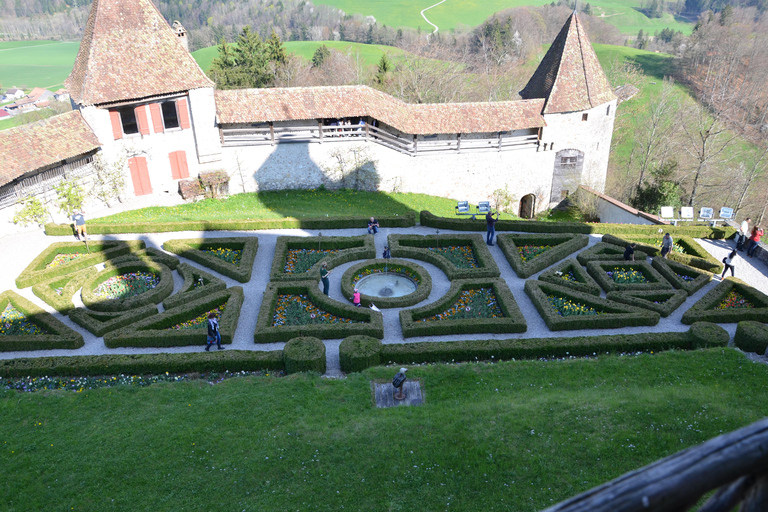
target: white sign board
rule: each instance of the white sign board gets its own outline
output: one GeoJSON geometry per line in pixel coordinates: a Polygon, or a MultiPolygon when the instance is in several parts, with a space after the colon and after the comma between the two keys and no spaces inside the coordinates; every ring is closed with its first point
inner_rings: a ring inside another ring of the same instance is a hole
{"type": "Polygon", "coordinates": [[[722,207],[719,214],[720,218],[725,219],[732,219],[733,217],[733,210],[732,208],[722,207]]]}
{"type": "Polygon", "coordinates": [[[674,218],[674,207],[668,206],[663,206],[665,207],[661,207],[661,215],[659,215],[663,218],[674,218]]]}
{"type": "Polygon", "coordinates": [[[714,215],[714,211],[713,208],[701,208],[700,211],[699,217],[702,219],[712,219],[714,215]]]}
{"type": "Polygon", "coordinates": [[[691,219],[695,216],[694,215],[693,207],[682,207],[680,211],[680,214],[681,218],[687,219],[691,219]]]}

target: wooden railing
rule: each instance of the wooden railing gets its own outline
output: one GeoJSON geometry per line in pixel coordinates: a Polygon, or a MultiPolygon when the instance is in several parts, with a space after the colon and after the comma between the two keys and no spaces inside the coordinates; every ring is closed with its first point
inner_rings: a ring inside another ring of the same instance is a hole
{"type": "Polygon", "coordinates": [[[272,145],[282,143],[299,142],[306,143],[310,142],[321,143],[328,141],[345,141],[352,142],[364,139],[412,156],[434,153],[452,152],[501,151],[537,147],[538,135],[516,136],[505,136],[500,133],[494,137],[474,138],[467,138],[457,134],[451,138],[441,138],[418,140],[412,135],[402,135],[366,123],[361,125],[329,126],[318,124],[309,124],[302,126],[282,127],[268,126],[241,128],[221,128],[221,141],[223,146],[239,146],[272,145]]]}
{"type": "Polygon", "coordinates": [[[768,417],[744,428],[722,435],[639,469],[625,474],[611,481],[547,509],[542,512],[687,512],[708,492],[717,490],[698,510],[698,512],[728,512],[740,505],[739,512],[768,512],[768,417]]]}

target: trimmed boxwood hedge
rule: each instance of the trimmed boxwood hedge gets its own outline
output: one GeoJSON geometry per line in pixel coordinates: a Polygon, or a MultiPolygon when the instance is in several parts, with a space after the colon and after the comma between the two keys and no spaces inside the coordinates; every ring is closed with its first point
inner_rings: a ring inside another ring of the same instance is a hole
{"type": "Polygon", "coordinates": [[[768,296],[760,291],[733,277],[728,277],[703,296],[700,300],[684,313],[681,321],[685,324],[701,321],[720,323],[735,323],[743,321],[764,321],[768,316],[768,296]],[[732,308],[720,310],[715,309],[733,289],[754,304],[755,308],[732,308]]]}
{"type": "Polygon", "coordinates": [[[315,281],[304,281],[302,282],[272,282],[268,284],[264,293],[255,331],[254,338],[255,343],[269,343],[287,341],[296,337],[312,336],[323,339],[344,338],[353,335],[367,335],[383,339],[383,318],[380,312],[376,312],[368,308],[360,308],[331,299],[323,294],[319,289],[315,281]],[[304,295],[319,308],[337,316],[363,322],[361,323],[345,323],[280,326],[272,326],[274,311],[278,297],[280,294],[304,295]]]}
{"type": "Polygon", "coordinates": [[[181,263],[176,270],[184,280],[181,289],[177,293],[170,296],[163,301],[163,306],[166,310],[198,299],[219,291],[226,289],[226,284],[220,279],[209,273],[192,266],[185,263],[181,263]],[[194,288],[194,284],[202,280],[203,286],[198,288],[194,288]]]}
{"type": "Polygon", "coordinates": [[[449,290],[441,299],[421,307],[400,312],[400,321],[404,337],[478,333],[518,333],[527,331],[527,324],[512,294],[504,280],[500,279],[488,278],[484,279],[467,279],[453,281],[449,290]],[[459,298],[462,291],[479,288],[492,288],[504,317],[499,318],[447,319],[435,321],[420,321],[424,318],[441,313],[453,305],[459,298]]]}
{"type": "Polygon", "coordinates": [[[695,269],[687,265],[674,261],[660,257],[654,257],[651,263],[654,268],[669,282],[676,288],[686,291],[688,295],[692,295],[712,280],[712,274],[706,271],[695,269]],[[693,281],[686,281],[679,276],[684,275],[693,278],[693,281]]]}
{"type": "Polygon", "coordinates": [[[599,296],[603,290],[600,287],[579,263],[576,259],[568,259],[555,267],[539,275],[538,279],[550,283],[593,295],[599,296]],[[578,281],[570,281],[562,279],[557,273],[564,273],[572,272],[578,281]]]}
{"type": "MultiPolygon", "coordinates": [[[[508,231],[542,233],[563,233],[604,234],[608,233],[620,236],[627,235],[655,235],[658,231],[660,225],[646,225],[624,224],[568,222],[553,222],[522,220],[499,220],[495,226],[497,231],[508,231]]],[[[486,224],[483,217],[474,220],[468,217],[438,217],[423,209],[420,213],[420,224],[423,226],[460,231],[486,231],[486,224]]],[[[679,226],[663,226],[664,231],[669,231],[673,237],[688,236],[695,238],[721,239],[728,238],[737,231],[733,228],[726,226],[713,228],[708,225],[683,225],[679,226]]]]}
{"type": "Polygon", "coordinates": [[[137,321],[149,317],[158,313],[157,307],[153,304],[140,307],[123,312],[105,312],[93,311],[83,308],[77,308],[70,311],[69,316],[74,323],[83,327],[95,335],[100,337],[109,332],[134,324],[137,321]]]}
{"type": "Polygon", "coordinates": [[[369,366],[363,366],[363,361],[351,371],[358,371],[381,364],[414,364],[489,361],[593,356],[608,353],[635,352],[658,352],[666,350],[688,350],[727,346],[729,334],[718,325],[701,322],[695,324],[686,332],[649,333],[549,338],[537,338],[494,340],[466,340],[450,342],[424,342],[382,345],[374,352],[374,345],[370,346],[371,356],[369,366]]]}
{"type": "MultiPolygon", "coordinates": [[[[369,218],[364,216],[340,216],[338,217],[304,218],[258,219],[218,220],[194,221],[155,222],[115,223],[99,223],[97,219],[88,223],[88,230],[89,234],[150,233],[185,231],[245,231],[279,229],[338,229],[357,228],[364,229],[369,218]]],[[[403,215],[382,216],[377,218],[381,227],[411,227],[415,225],[415,213],[410,212],[403,215]]],[[[50,223],[45,225],[45,233],[50,236],[65,236],[73,233],[71,224],[60,224],[50,223]]]]}
{"type": "Polygon", "coordinates": [[[395,258],[387,260],[376,260],[363,262],[353,265],[344,272],[341,279],[341,289],[344,296],[349,298],[353,295],[355,286],[354,279],[360,272],[366,269],[374,269],[378,270],[404,268],[416,275],[418,280],[416,290],[411,294],[400,297],[374,297],[361,294],[361,302],[365,307],[373,303],[380,308],[400,308],[414,305],[428,298],[432,288],[432,279],[428,272],[421,265],[405,260],[395,258]]]}
{"type": "Polygon", "coordinates": [[[128,375],[146,375],[166,373],[213,372],[263,371],[280,371],[284,370],[283,351],[255,351],[227,350],[212,352],[137,354],[123,355],[119,354],[78,356],[64,356],[0,360],[0,377],[8,378],[52,376],[78,377],[127,374],[128,375]]]}
{"type": "MultiPolygon", "coordinates": [[[[583,251],[577,255],[577,259],[581,264],[586,266],[590,261],[626,261],[623,256],[625,248],[616,245],[600,242],[583,251]]],[[[646,261],[647,256],[644,252],[635,250],[635,261],[646,261]]]]}
{"type": "Polygon", "coordinates": [[[114,263],[133,260],[149,261],[162,264],[173,270],[177,268],[180,263],[180,259],[152,247],[150,247],[143,250],[133,251],[130,254],[116,258],[109,263],[114,263]]]}
{"type": "Polygon", "coordinates": [[[687,300],[688,294],[683,290],[656,291],[652,290],[647,290],[633,291],[629,290],[627,291],[614,291],[607,294],[606,298],[614,301],[658,312],[663,317],[667,317],[687,300]]]}
{"type": "Polygon", "coordinates": [[[761,355],[765,354],[768,347],[768,325],[754,321],[744,321],[738,323],[735,335],[734,342],[737,347],[746,352],[754,352],[761,355]]]}
{"type": "Polygon", "coordinates": [[[65,349],[76,349],[81,347],[85,344],[82,335],[71,329],[53,316],[25,298],[10,290],[0,294],[0,311],[5,310],[9,303],[16,309],[23,314],[33,323],[49,332],[51,334],[31,335],[8,335],[0,334],[0,351],[19,351],[65,349]]]}
{"type": "Polygon", "coordinates": [[[66,275],[118,257],[144,248],[146,244],[142,241],[102,241],[102,242],[89,242],[90,253],[62,265],[52,268],[45,268],[59,254],[81,253],[87,251],[85,244],[78,242],[60,242],[54,243],[40,253],[24,270],[16,279],[16,287],[25,288],[44,281],[48,281],[60,276],[66,275]]]}
{"type": "Polygon", "coordinates": [[[525,284],[525,291],[550,330],[603,329],[637,326],[650,326],[658,324],[660,316],[657,312],[633,307],[563,287],[529,279],[525,284]],[[548,295],[554,295],[580,303],[604,312],[596,315],[579,315],[561,316],[553,309],[548,300],[548,295]]]}
{"type": "Polygon", "coordinates": [[[588,272],[594,279],[606,292],[632,290],[668,290],[673,288],[671,284],[645,260],[639,261],[591,261],[586,266],[588,272]],[[619,283],[612,280],[606,272],[615,268],[628,269],[640,272],[649,283],[619,283]]]}
{"type": "Polygon", "coordinates": [[[327,262],[329,270],[346,263],[357,260],[375,258],[376,252],[373,236],[367,235],[347,237],[277,237],[276,246],[270,274],[270,281],[293,281],[320,280],[320,269],[323,262],[327,262]],[[306,249],[319,249],[326,250],[335,250],[339,252],[328,255],[311,267],[306,273],[288,273],[284,272],[287,255],[289,250],[306,249]]]}
{"type": "Polygon", "coordinates": [[[380,364],[380,356],[382,345],[381,340],[367,336],[351,336],[343,339],[339,347],[339,354],[341,370],[346,373],[354,372],[358,372],[370,367],[377,366],[380,364]]]}
{"type": "Polygon", "coordinates": [[[449,280],[475,278],[494,278],[500,276],[500,271],[482,236],[478,234],[445,234],[424,236],[418,235],[389,235],[388,242],[392,256],[400,258],[418,259],[435,265],[445,273],[449,280]],[[462,246],[470,245],[477,260],[478,268],[458,268],[450,260],[436,252],[430,251],[428,247],[444,247],[453,245],[462,246]]]}
{"type": "Polygon", "coordinates": [[[160,303],[172,293],[174,285],[172,271],[164,265],[151,262],[137,261],[127,261],[104,267],[104,271],[95,274],[83,282],[81,293],[83,304],[91,310],[105,312],[121,312],[146,305],[160,303]],[[156,287],[140,294],[122,299],[107,299],[96,296],[94,292],[102,283],[110,278],[132,272],[151,272],[160,278],[156,287]]]}
{"type": "Polygon", "coordinates": [[[125,347],[164,347],[205,345],[207,334],[207,326],[191,329],[171,329],[172,326],[199,316],[225,303],[227,304],[224,312],[219,320],[220,330],[223,344],[230,344],[238,323],[241,308],[243,301],[243,291],[241,287],[232,287],[139,321],[121,329],[110,332],[104,335],[104,343],[108,348],[125,347]]]}
{"type": "MultiPolygon", "coordinates": [[[[674,242],[684,248],[687,253],[683,254],[673,251],[669,253],[668,259],[674,261],[714,273],[718,273],[722,271],[723,267],[722,263],[709,254],[706,250],[691,237],[683,236],[675,238],[674,242]]],[[[610,234],[607,234],[602,237],[602,241],[608,243],[625,247],[633,242],[637,244],[635,249],[641,251],[652,257],[661,255],[661,248],[650,243],[663,237],[659,235],[630,235],[625,238],[621,238],[610,234]]]]}
{"type": "Polygon", "coordinates": [[[166,241],[163,245],[164,250],[184,257],[240,282],[246,283],[250,280],[253,268],[253,264],[258,250],[258,240],[254,235],[245,237],[204,238],[192,239],[175,239],[166,241]],[[202,250],[209,247],[222,248],[242,251],[239,265],[235,265],[202,250]]]}
{"type": "Polygon", "coordinates": [[[588,245],[589,239],[586,235],[568,234],[499,234],[497,238],[497,243],[501,249],[510,265],[520,278],[526,278],[556,263],[576,251],[588,245]],[[548,245],[553,247],[525,263],[522,259],[518,247],[528,245],[543,246],[548,245]]]}
{"type": "Polygon", "coordinates": [[[288,374],[300,372],[314,372],[325,373],[326,369],[326,350],[325,346],[321,340],[315,337],[298,337],[292,339],[286,343],[283,352],[285,371],[288,374]]]}
{"type": "Polygon", "coordinates": [[[76,292],[80,289],[87,278],[93,274],[93,269],[86,269],[70,274],[55,278],[52,280],[36,284],[31,288],[34,294],[59,312],[66,315],[71,310],[75,308],[72,298],[76,292]],[[61,294],[57,293],[56,289],[61,289],[61,294]]]}

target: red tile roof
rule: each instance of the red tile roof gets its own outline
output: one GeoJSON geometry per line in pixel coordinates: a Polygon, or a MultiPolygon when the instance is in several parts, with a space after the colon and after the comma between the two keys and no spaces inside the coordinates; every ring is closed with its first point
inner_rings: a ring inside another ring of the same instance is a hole
{"type": "Polygon", "coordinates": [[[94,0],[74,67],[65,84],[73,100],[79,105],[90,105],[137,99],[189,90],[213,85],[189,53],[184,49],[171,28],[150,0],[94,0]]]}
{"type": "Polygon", "coordinates": [[[53,165],[64,160],[88,153],[100,147],[99,141],[82,117],[79,111],[73,111],[25,125],[0,131],[0,187],[32,171],[53,165]]]}
{"type": "Polygon", "coordinates": [[[563,27],[526,86],[519,94],[525,99],[542,98],[546,99],[545,114],[571,112],[590,109],[615,99],[613,92],[587,36],[584,28],[575,10],[563,27]]]}
{"type": "Polygon", "coordinates": [[[546,126],[541,113],[544,103],[543,99],[523,101],[429,104],[408,104],[384,93],[366,86],[335,86],[331,87],[284,88],[221,90],[216,91],[216,103],[219,122],[223,124],[268,122],[369,116],[408,134],[475,133],[505,131],[546,126]]]}

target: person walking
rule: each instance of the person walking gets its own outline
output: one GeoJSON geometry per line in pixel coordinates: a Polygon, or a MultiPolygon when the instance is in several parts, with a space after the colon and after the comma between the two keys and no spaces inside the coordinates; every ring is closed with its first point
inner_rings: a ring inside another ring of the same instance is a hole
{"type": "Polygon", "coordinates": [[[329,284],[330,286],[329,276],[330,272],[327,267],[327,262],[323,262],[321,266],[321,280],[323,284],[323,293],[327,296],[329,296],[329,284]]]}
{"type": "Polygon", "coordinates": [[[737,251],[733,250],[729,255],[725,257],[722,261],[724,265],[724,269],[722,275],[719,277],[722,279],[724,278],[727,271],[730,267],[732,277],[735,277],[734,273],[735,265],[735,261],[734,261],[737,256],[737,251]]]}
{"type": "Polygon", "coordinates": [[[84,212],[80,210],[74,210],[72,218],[75,227],[77,239],[87,241],[86,223],[85,219],[84,212]]]}
{"type": "Polygon", "coordinates": [[[737,245],[736,249],[739,251],[744,251],[744,245],[746,242],[749,235],[749,223],[751,222],[751,218],[747,217],[740,225],[739,236],[737,241],[737,245]]]}
{"type": "Polygon", "coordinates": [[[225,348],[221,344],[221,340],[222,340],[219,328],[219,324],[214,312],[210,312],[208,316],[207,326],[208,330],[207,335],[207,341],[205,351],[209,351],[211,346],[216,342],[219,351],[225,348]]]}
{"type": "Polygon", "coordinates": [[[492,246],[494,245],[493,241],[495,233],[495,225],[498,220],[499,216],[498,210],[494,219],[492,212],[490,211],[486,214],[487,232],[487,245],[492,246]]]}
{"type": "Polygon", "coordinates": [[[636,243],[630,243],[626,248],[623,256],[625,261],[635,261],[635,254],[634,256],[635,251],[636,243]]]}
{"type": "Polygon", "coordinates": [[[753,228],[749,240],[749,244],[747,250],[747,254],[750,258],[754,256],[754,253],[758,246],[761,238],[764,233],[760,227],[756,225],[753,228]]]}
{"type": "Polygon", "coordinates": [[[666,259],[671,251],[673,247],[673,239],[669,233],[665,233],[665,234],[662,240],[661,256],[666,259]]]}

